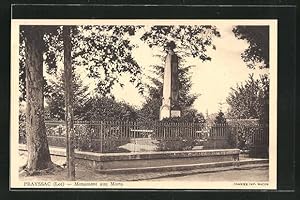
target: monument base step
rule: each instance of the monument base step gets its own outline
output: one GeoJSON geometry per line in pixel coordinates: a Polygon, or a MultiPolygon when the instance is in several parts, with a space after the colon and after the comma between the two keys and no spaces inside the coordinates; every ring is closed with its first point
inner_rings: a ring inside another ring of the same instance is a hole
{"type": "Polygon", "coordinates": [[[196,170],[197,170],[197,173],[206,172],[215,172],[234,169],[245,169],[259,167],[268,167],[269,165],[269,160],[267,159],[250,159],[252,160],[232,161],[221,162],[207,163],[196,164],[180,165],[165,166],[149,167],[127,168],[112,169],[94,170],[97,172],[102,173],[106,173],[110,174],[115,173],[132,173],[153,172],[179,171],[196,170]]]}

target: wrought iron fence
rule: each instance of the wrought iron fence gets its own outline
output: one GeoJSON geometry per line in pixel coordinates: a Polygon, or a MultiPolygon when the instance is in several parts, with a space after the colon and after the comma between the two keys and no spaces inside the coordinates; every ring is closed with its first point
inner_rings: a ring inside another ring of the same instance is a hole
{"type": "MultiPolygon", "coordinates": [[[[163,141],[176,142],[174,141],[184,140],[183,137],[192,140],[200,139],[204,136],[201,131],[205,124],[187,123],[174,123],[152,122],[123,122],[119,121],[113,122],[109,121],[93,122],[86,122],[78,121],[74,123],[75,137],[75,144],[77,149],[82,150],[87,150],[99,152],[104,152],[149,151],[154,151],[156,146],[163,141]]],[[[46,121],[46,127],[48,139],[50,145],[63,146],[65,145],[65,138],[64,122],[56,122],[46,121]]],[[[164,150],[162,147],[160,150],[164,150]]]]}
{"type": "MultiPolygon", "coordinates": [[[[90,122],[77,121],[74,123],[75,137],[75,147],[80,150],[106,153],[107,152],[125,152],[148,151],[182,150],[201,149],[236,148],[245,149],[249,149],[259,145],[268,145],[268,137],[267,128],[261,125],[241,126],[243,125],[236,126],[225,124],[209,125],[202,123],[178,123],[156,122],[131,122],[113,121],[90,122]]],[[[64,122],[55,122],[47,121],[46,126],[48,141],[50,146],[65,146],[65,135],[64,122]]]]}

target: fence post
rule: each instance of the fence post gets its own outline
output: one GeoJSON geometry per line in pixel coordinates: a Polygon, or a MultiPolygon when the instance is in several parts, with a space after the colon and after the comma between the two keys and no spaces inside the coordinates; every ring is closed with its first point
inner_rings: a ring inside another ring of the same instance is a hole
{"type": "Polygon", "coordinates": [[[103,121],[100,121],[100,152],[103,153],[103,121]]]}
{"type": "Polygon", "coordinates": [[[161,121],[159,125],[160,125],[160,131],[162,128],[163,132],[163,139],[166,139],[166,128],[162,125],[161,121]]]}
{"type": "MultiPolygon", "coordinates": [[[[136,131],[133,131],[134,137],[134,152],[136,152],[136,143],[137,145],[136,136],[136,131]]],[[[133,130],[134,130],[138,129],[136,127],[136,122],[133,122],[134,125],[133,128],[134,126],[133,130]]]]}
{"type": "Polygon", "coordinates": [[[216,149],[216,138],[218,129],[218,125],[215,125],[214,130],[216,132],[212,133],[214,134],[214,139],[213,143],[214,145],[214,149],[216,149]]]}
{"type": "Polygon", "coordinates": [[[59,136],[63,135],[62,134],[62,127],[59,127],[58,132],[59,136]]]}
{"type": "Polygon", "coordinates": [[[238,139],[239,135],[237,126],[235,126],[234,129],[235,133],[234,131],[235,137],[235,146],[238,150],[239,146],[239,137],[238,139]]]}

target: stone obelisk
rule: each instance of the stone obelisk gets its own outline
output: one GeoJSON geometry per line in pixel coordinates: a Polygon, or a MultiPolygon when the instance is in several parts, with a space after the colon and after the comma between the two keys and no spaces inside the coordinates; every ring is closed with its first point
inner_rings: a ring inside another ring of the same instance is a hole
{"type": "Polygon", "coordinates": [[[175,44],[174,42],[170,42],[167,46],[167,55],[165,60],[165,64],[163,80],[163,93],[162,104],[160,108],[160,121],[164,118],[176,117],[180,117],[181,113],[180,109],[178,105],[178,98],[179,94],[178,87],[178,58],[176,54],[174,52],[175,44]]]}

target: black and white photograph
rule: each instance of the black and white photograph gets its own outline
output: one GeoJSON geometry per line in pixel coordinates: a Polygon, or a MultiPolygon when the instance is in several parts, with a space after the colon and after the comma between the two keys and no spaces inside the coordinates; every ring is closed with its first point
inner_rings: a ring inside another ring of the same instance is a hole
{"type": "Polygon", "coordinates": [[[167,19],[88,19],[65,20],[61,19],[11,19],[11,81],[10,188],[101,189],[276,189],[277,156],[277,20],[195,19],[191,20],[167,19]]]}

